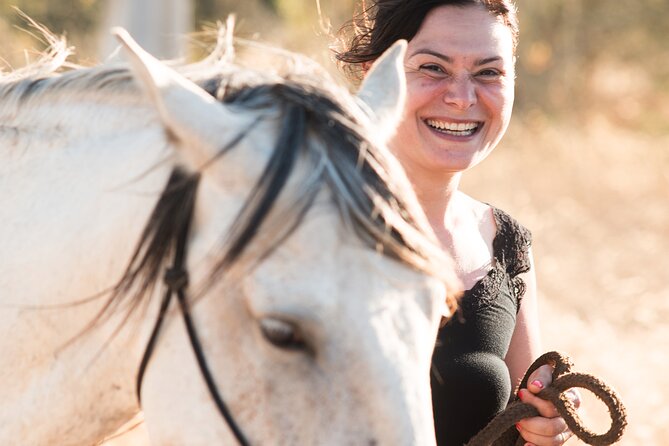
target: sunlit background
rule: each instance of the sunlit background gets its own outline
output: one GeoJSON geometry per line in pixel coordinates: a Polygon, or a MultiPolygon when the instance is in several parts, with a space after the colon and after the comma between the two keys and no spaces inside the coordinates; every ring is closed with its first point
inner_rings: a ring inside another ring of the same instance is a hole
{"type": "MultiPolygon", "coordinates": [[[[621,445],[669,444],[669,147],[669,3],[663,0],[517,0],[521,23],[516,110],[509,133],[490,158],[466,176],[463,187],[477,198],[507,210],[532,230],[541,302],[541,315],[545,349],[558,349],[571,355],[580,370],[596,373],[617,388],[628,408],[630,425],[621,445]]],[[[139,15],[139,24],[160,19],[177,21],[184,33],[164,35],[178,50],[159,50],[164,57],[196,58],[206,50],[199,30],[212,28],[232,12],[237,15],[237,34],[308,54],[336,73],[328,47],[336,30],[354,11],[353,0],[321,0],[321,15],[315,0],[199,0],[188,6],[185,0],[164,0],[161,4],[175,3],[169,11],[148,11],[139,15]]],[[[43,46],[11,4],[56,33],[64,33],[77,52],[72,60],[89,66],[109,56],[108,29],[113,21],[110,16],[119,5],[99,0],[0,0],[0,63],[5,73],[33,59],[43,46]]],[[[593,399],[586,400],[585,418],[601,431],[606,429],[606,416],[593,399]]],[[[139,444],[136,439],[127,438],[123,444],[139,444]]]]}

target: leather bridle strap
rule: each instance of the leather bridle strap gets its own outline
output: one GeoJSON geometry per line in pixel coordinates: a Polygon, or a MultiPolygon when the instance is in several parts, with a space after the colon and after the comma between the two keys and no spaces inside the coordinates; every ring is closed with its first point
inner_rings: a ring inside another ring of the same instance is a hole
{"type": "Polygon", "coordinates": [[[137,378],[137,393],[138,399],[141,404],[141,390],[142,382],[148,363],[153,352],[166,314],[174,293],[176,295],[192,348],[195,354],[199,367],[208,389],[219,411],[227,423],[240,445],[249,446],[249,443],[241,430],[236,423],[218,390],[208,366],[197,332],[191,317],[185,291],[188,285],[188,274],[184,267],[186,256],[187,242],[193,211],[194,200],[191,200],[188,216],[184,225],[180,229],[176,239],[175,253],[172,267],[166,270],[164,280],[167,289],[162,301],[158,316],[139,367],[137,378]]]}
{"type": "Polygon", "coordinates": [[[232,416],[223,399],[219,393],[211,373],[208,367],[205,356],[189,311],[188,303],[186,300],[184,290],[179,290],[177,295],[182,314],[188,333],[190,342],[197,359],[198,364],[203,377],[205,380],[210,393],[219,411],[226,421],[241,446],[250,446],[244,435],[232,416]]]}

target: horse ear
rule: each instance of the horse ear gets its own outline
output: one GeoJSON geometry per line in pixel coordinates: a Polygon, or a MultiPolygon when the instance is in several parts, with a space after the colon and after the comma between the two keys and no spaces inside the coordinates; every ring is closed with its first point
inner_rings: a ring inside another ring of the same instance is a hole
{"type": "Polygon", "coordinates": [[[204,165],[215,155],[217,148],[225,145],[222,141],[226,134],[225,129],[233,127],[239,118],[230,112],[219,102],[201,88],[152,56],[138,45],[132,38],[127,31],[121,28],[114,28],[112,32],[122,45],[129,58],[132,71],[156,108],[162,122],[169,134],[177,140],[183,148],[182,153],[185,159],[193,164],[193,168],[197,169],[204,165]]]}
{"type": "Polygon", "coordinates": [[[407,47],[407,40],[399,40],[381,55],[373,64],[367,73],[357,95],[370,108],[373,113],[372,119],[376,125],[380,126],[383,134],[389,137],[393,134],[402,116],[406,95],[406,81],[404,67],[404,58],[407,47]]]}

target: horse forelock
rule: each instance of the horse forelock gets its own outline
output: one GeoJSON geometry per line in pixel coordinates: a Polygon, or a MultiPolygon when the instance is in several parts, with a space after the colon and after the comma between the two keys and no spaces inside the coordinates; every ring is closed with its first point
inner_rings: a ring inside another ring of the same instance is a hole
{"type": "MultiPolygon", "coordinates": [[[[201,84],[220,101],[251,112],[275,106],[280,120],[277,127],[280,131],[267,164],[226,234],[220,256],[200,294],[231,269],[263,231],[260,227],[273,228],[271,240],[263,240],[263,250],[254,252],[254,261],[260,261],[268,255],[297,228],[323,188],[327,188],[344,224],[370,248],[422,271],[440,277],[451,286],[450,266],[419,227],[405,201],[405,195],[393,186],[391,173],[387,171],[383,153],[375,147],[365,135],[365,127],[356,122],[357,111],[348,109],[353,102],[342,101],[331,91],[322,89],[313,82],[286,78],[282,82],[242,85],[229,78],[218,78],[201,84]],[[302,180],[300,189],[287,191],[286,185],[296,173],[298,162],[307,163],[308,178],[302,180]],[[289,204],[282,207],[289,212],[273,213],[280,198],[289,204]]],[[[155,208],[126,273],[115,294],[118,299],[139,280],[141,284],[130,308],[137,307],[141,294],[154,287],[169,259],[167,246],[172,246],[181,226],[180,210],[188,207],[186,201],[194,199],[193,191],[201,173],[188,173],[176,168],[155,208]]],[[[239,142],[241,136],[235,143],[220,149],[221,158],[239,142]]]]}

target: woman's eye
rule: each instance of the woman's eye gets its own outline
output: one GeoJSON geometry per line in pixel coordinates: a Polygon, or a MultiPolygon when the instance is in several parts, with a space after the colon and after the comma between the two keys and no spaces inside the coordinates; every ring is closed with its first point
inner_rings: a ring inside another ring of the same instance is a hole
{"type": "Polygon", "coordinates": [[[278,348],[289,350],[305,350],[307,347],[301,334],[296,326],[292,323],[282,320],[268,317],[260,320],[260,328],[263,335],[266,340],[273,345],[278,348]]]}
{"type": "Polygon", "coordinates": [[[495,69],[486,69],[481,71],[477,74],[479,77],[490,78],[495,78],[500,77],[502,73],[499,70],[495,69]]]}
{"type": "Polygon", "coordinates": [[[420,66],[420,70],[432,73],[444,74],[445,73],[443,69],[438,65],[434,64],[425,64],[420,66]]]}

